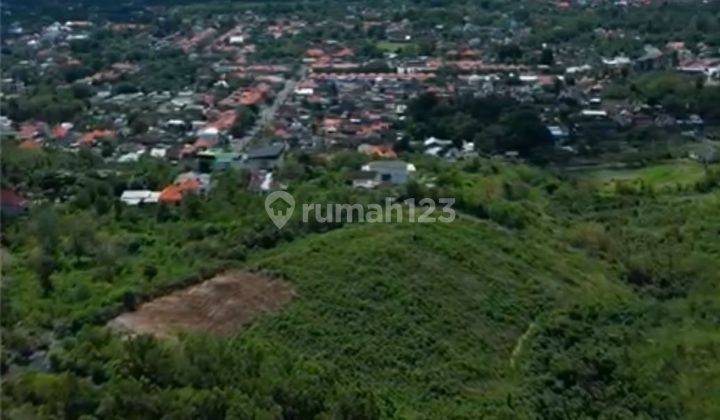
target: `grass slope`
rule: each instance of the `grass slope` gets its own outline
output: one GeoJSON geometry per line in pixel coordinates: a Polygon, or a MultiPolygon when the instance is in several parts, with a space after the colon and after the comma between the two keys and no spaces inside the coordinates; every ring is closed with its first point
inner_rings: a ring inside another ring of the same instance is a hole
{"type": "Polygon", "coordinates": [[[569,302],[623,296],[625,292],[620,285],[608,281],[604,267],[559,243],[531,240],[528,232],[508,231],[491,224],[462,220],[451,224],[413,225],[372,225],[354,226],[288,244],[262,254],[250,263],[255,267],[286,278],[296,286],[299,296],[286,311],[255,326],[252,333],[280,342],[299,353],[331,362],[347,375],[345,380],[369,385],[384,398],[386,411],[404,416],[465,414],[495,412],[505,406],[509,395],[515,393],[520,378],[510,365],[521,337],[535,318],[550,308],[569,302]]]}

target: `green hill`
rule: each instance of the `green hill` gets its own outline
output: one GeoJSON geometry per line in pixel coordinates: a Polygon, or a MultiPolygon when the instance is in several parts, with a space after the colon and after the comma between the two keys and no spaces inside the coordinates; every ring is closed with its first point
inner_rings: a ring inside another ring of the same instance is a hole
{"type": "Polygon", "coordinates": [[[266,339],[281,342],[293,351],[331,363],[347,375],[347,380],[369,386],[385,398],[386,403],[402,416],[434,413],[431,417],[463,413],[492,412],[505,407],[508,399],[520,393],[521,372],[513,368],[513,360],[522,353],[523,335],[537,319],[552,309],[579,302],[631,299],[620,283],[609,280],[604,266],[559,242],[532,240],[533,233],[510,231],[489,223],[461,220],[452,224],[392,225],[354,226],[289,244],[260,255],[251,265],[287,279],[296,285],[299,298],[285,311],[256,326],[252,332],[266,339]]]}

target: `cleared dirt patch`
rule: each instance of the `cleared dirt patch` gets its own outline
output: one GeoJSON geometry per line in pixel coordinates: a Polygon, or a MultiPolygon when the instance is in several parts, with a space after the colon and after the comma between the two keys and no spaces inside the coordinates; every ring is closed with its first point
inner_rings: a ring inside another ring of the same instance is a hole
{"type": "Polygon", "coordinates": [[[124,313],[110,321],[108,325],[116,329],[138,334],[151,334],[157,337],[167,337],[181,331],[196,332],[205,332],[220,335],[232,334],[261,314],[278,310],[292,299],[294,291],[288,283],[252,273],[238,272],[228,272],[201,283],[156,299],[141,305],[136,311],[124,313]]]}

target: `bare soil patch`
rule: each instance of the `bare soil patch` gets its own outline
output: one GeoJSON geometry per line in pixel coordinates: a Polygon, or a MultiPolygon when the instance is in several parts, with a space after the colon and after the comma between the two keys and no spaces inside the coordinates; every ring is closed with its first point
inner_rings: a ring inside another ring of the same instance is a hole
{"type": "Polygon", "coordinates": [[[113,328],[137,334],[149,334],[159,337],[167,337],[182,331],[193,332],[204,332],[219,335],[230,335],[262,314],[278,310],[290,301],[295,293],[288,283],[253,273],[241,272],[228,272],[193,286],[172,293],[140,305],[136,311],[124,313],[110,321],[108,325],[113,328]]]}

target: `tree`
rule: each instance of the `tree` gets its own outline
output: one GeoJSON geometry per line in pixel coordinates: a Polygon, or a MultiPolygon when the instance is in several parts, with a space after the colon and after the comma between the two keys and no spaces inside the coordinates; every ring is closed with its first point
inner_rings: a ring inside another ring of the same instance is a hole
{"type": "Polygon", "coordinates": [[[101,156],[104,158],[110,158],[113,154],[115,150],[115,145],[113,141],[110,140],[106,140],[101,143],[101,156]]]}
{"type": "Polygon", "coordinates": [[[102,216],[103,215],[104,215],[111,209],[112,205],[111,201],[105,196],[100,196],[96,198],[95,203],[95,209],[98,215],[102,216]]]}
{"type": "Polygon", "coordinates": [[[416,200],[416,204],[420,200],[427,197],[427,193],[423,185],[413,179],[412,179],[406,183],[406,197],[416,200]]]}
{"type": "Polygon", "coordinates": [[[202,203],[200,199],[197,194],[188,194],[183,198],[182,205],[182,212],[184,216],[189,219],[199,219],[202,208],[202,203]]]}
{"type": "Polygon", "coordinates": [[[84,218],[74,217],[67,223],[68,228],[69,244],[69,250],[75,257],[77,262],[82,257],[88,255],[94,244],[95,240],[95,227],[84,218]]]}
{"type": "Polygon", "coordinates": [[[255,122],[257,114],[253,108],[242,106],[237,108],[236,112],[238,116],[237,120],[233,126],[231,127],[230,132],[233,137],[239,138],[244,136],[247,130],[249,130],[255,122]]]}
{"type": "Polygon", "coordinates": [[[42,249],[40,249],[36,258],[36,270],[40,284],[41,289],[44,295],[48,295],[54,288],[51,280],[51,276],[56,268],[56,263],[53,256],[42,249]]]}
{"type": "Polygon", "coordinates": [[[109,238],[105,238],[98,243],[100,244],[96,247],[95,260],[97,267],[96,276],[100,279],[106,281],[112,281],[114,278],[119,265],[119,261],[122,256],[122,251],[121,247],[112,242],[109,238]]]}
{"type": "Polygon", "coordinates": [[[158,273],[158,269],[153,265],[152,264],[148,264],[144,266],[143,271],[143,275],[146,280],[149,281],[156,277],[158,273]]]}
{"type": "Polygon", "coordinates": [[[160,223],[168,221],[172,219],[173,218],[173,214],[170,209],[168,205],[160,203],[157,207],[156,216],[156,221],[160,222],[160,223]]]}
{"type": "Polygon", "coordinates": [[[93,93],[92,87],[86,84],[82,83],[76,83],[72,85],[71,91],[74,97],[81,100],[87,99],[91,97],[93,93]]]}
{"type": "Polygon", "coordinates": [[[507,134],[506,138],[497,145],[504,150],[514,150],[526,156],[533,149],[540,146],[551,144],[552,137],[548,130],[534,111],[526,109],[522,109],[506,115],[501,119],[501,123],[505,127],[507,134]]]}
{"type": "Polygon", "coordinates": [[[301,181],[306,174],[306,170],[305,166],[297,161],[297,159],[289,159],[284,162],[283,166],[278,169],[277,179],[292,181],[301,181]]]}
{"type": "Polygon", "coordinates": [[[371,391],[352,389],[354,390],[346,391],[341,395],[340,400],[334,408],[335,416],[337,418],[360,420],[367,420],[378,419],[382,417],[381,411],[378,405],[377,399],[371,391]]]}
{"type": "Polygon", "coordinates": [[[125,310],[130,311],[134,311],[137,307],[138,302],[137,301],[137,297],[135,293],[131,291],[126,291],[123,295],[123,306],[125,310]]]}
{"type": "Polygon", "coordinates": [[[541,53],[540,62],[541,64],[550,66],[554,64],[554,54],[552,50],[548,48],[544,48],[541,53]]]}
{"type": "Polygon", "coordinates": [[[35,232],[37,240],[45,254],[52,256],[56,254],[59,242],[58,227],[58,220],[57,215],[53,209],[49,207],[46,207],[39,212],[35,224],[35,232]]]}
{"type": "Polygon", "coordinates": [[[474,139],[474,142],[476,150],[481,152],[490,153],[498,149],[498,145],[505,136],[505,129],[501,126],[497,124],[491,124],[483,129],[482,132],[477,133],[474,139]]]}
{"type": "Polygon", "coordinates": [[[421,121],[427,119],[432,113],[435,107],[439,104],[439,100],[436,95],[430,92],[427,92],[420,95],[412,101],[410,103],[407,110],[409,116],[416,120],[420,120],[421,121]]]}
{"type": "Polygon", "coordinates": [[[137,135],[146,133],[150,127],[150,123],[143,117],[137,117],[131,121],[129,125],[131,130],[133,134],[137,135]]]}
{"type": "Polygon", "coordinates": [[[358,52],[360,56],[365,57],[372,59],[382,58],[382,51],[378,48],[374,42],[365,42],[360,48],[358,52]]]}
{"type": "Polygon", "coordinates": [[[507,44],[499,47],[497,53],[499,61],[504,62],[508,61],[512,62],[516,62],[522,58],[523,52],[517,44],[507,44]]]}
{"type": "Polygon", "coordinates": [[[114,93],[114,94],[118,95],[119,94],[130,94],[138,92],[138,88],[133,83],[127,82],[121,82],[115,86],[114,93]]]}

